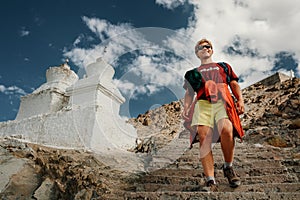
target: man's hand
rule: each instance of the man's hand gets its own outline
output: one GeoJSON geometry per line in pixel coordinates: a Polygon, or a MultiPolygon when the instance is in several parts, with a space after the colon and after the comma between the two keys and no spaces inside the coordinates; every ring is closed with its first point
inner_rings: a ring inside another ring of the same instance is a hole
{"type": "Polygon", "coordinates": [[[244,102],[241,98],[241,100],[238,100],[236,103],[236,107],[238,115],[240,115],[244,113],[245,111],[244,102]]]}
{"type": "Polygon", "coordinates": [[[189,116],[190,108],[192,104],[192,102],[194,98],[195,93],[190,93],[188,92],[190,91],[186,90],[184,99],[184,103],[183,108],[184,106],[183,112],[181,114],[182,117],[185,121],[190,120],[189,116]]]}
{"type": "Polygon", "coordinates": [[[189,109],[190,111],[189,107],[188,109],[185,108],[181,114],[182,118],[185,120],[189,120],[189,109]]]}
{"type": "Polygon", "coordinates": [[[238,115],[240,115],[244,113],[245,112],[244,101],[242,95],[242,93],[240,89],[240,86],[239,86],[237,81],[234,80],[230,82],[230,87],[233,93],[236,98],[237,99],[238,99],[236,103],[236,108],[238,115]]]}

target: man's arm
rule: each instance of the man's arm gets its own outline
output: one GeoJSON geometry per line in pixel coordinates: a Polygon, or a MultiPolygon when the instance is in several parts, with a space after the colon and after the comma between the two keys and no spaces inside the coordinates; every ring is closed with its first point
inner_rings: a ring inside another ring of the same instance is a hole
{"type": "Polygon", "coordinates": [[[188,118],[190,107],[194,98],[194,94],[196,93],[191,94],[188,89],[187,89],[185,93],[184,100],[184,108],[182,114],[183,119],[187,120],[188,118]]]}
{"type": "Polygon", "coordinates": [[[233,93],[237,100],[236,107],[237,105],[237,111],[239,115],[244,113],[245,112],[244,101],[242,95],[242,91],[241,93],[240,87],[237,81],[236,80],[232,80],[234,81],[231,81],[229,85],[230,85],[231,90],[233,93]]]}

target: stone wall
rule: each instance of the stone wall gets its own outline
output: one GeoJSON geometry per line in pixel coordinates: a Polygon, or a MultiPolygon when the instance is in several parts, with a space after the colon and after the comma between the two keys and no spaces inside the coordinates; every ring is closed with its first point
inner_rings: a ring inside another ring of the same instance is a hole
{"type": "Polygon", "coordinates": [[[279,72],[276,73],[258,82],[259,83],[260,83],[266,86],[270,86],[275,84],[279,82],[283,82],[289,79],[291,79],[291,77],[279,72]]]}

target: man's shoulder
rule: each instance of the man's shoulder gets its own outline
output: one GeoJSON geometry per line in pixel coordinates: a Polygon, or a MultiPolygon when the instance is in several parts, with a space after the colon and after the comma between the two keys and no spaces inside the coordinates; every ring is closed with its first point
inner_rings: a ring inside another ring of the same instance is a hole
{"type": "Polygon", "coordinates": [[[187,81],[192,82],[193,82],[200,79],[201,77],[201,75],[198,69],[198,67],[194,67],[194,68],[187,71],[186,72],[184,76],[187,81]]]}
{"type": "Polygon", "coordinates": [[[218,65],[222,67],[230,67],[232,66],[228,63],[223,61],[220,61],[216,63],[218,65]]]}
{"type": "Polygon", "coordinates": [[[190,69],[185,72],[185,74],[193,74],[198,72],[197,68],[198,70],[198,67],[193,67],[195,68],[190,69]]]}

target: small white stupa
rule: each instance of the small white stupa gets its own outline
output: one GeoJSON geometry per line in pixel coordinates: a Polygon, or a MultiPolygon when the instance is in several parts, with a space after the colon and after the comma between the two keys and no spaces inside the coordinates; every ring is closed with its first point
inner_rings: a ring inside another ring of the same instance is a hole
{"type": "Polygon", "coordinates": [[[76,73],[71,71],[67,62],[57,67],[50,67],[46,72],[46,78],[47,82],[43,84],[32,93],[25,96],[21,97],[21,102],[19,110],[17,115],[16,120],[19,120],[33,116],[41,114],[54,113],[60,110],[68,104],[69,96],[65,95],[66,88],[77,82],[79,78],[76,73]]]}
{"type": "Polygon", "coordinates": [[[120,104],[124,103],[124,98],[112,81],[115,69],[100,58],[95,62],[86,67],[86,74],[85,78],[81,79],[71,70],[67,62],[57,67],[50,67],[46,73],[47,82],[42,85],[31,94],[22,97],[19,111],[15,120],[0,123],[0,136],[15,135],[21,136],[24,140],[35,143],[63,148],[82,148],[98,152],[106,152],[110,150],[117,149],[126,150],[134,146],[137,135],[136,130],[130,125],[125,122],[119,115],[120,104]]]}

